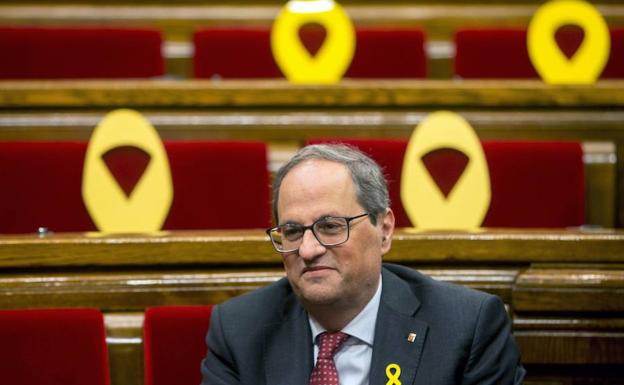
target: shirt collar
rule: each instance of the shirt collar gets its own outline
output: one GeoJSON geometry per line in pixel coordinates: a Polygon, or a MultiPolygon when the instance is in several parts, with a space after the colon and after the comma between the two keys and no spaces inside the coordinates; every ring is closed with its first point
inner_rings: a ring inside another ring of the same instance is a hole
{"type": "MultiPolygon", "coordinates": [[[[371,346],[373,345],[374,339],[374,331],[380,302],[382,287],[382,280],[380,275],[378,288],[373,296],[359,314],[348,323],[341,331],[364,342],[371,346]]],[[[309,316],[309,322],[312,333],[312,343],[314,344],[318,335],[326,331],[310,314],[309,316]]]]}

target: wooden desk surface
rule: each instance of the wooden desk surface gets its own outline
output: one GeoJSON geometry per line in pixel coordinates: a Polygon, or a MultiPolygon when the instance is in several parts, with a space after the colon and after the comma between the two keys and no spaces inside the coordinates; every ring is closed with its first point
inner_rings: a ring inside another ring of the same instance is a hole
{"type": "MultiPolygon", "coordinates": [[[[170,265],[233,266],[281,266],[281,256],[274,251],[263,230],[247,230],[184,232],[174,232],[151,235],[109,235],[73,233],[59,233],[40,237],[36,235],[0,236],[0,268],[28,268],[84,266],[166,266],[170,265]]],[[[418,232],[407,229],[399,229],[394,233],[392,251],[384,257],[385,261],[412,264],[446,264],[471,263],[494,264],[565,263],[613,263],[624,262],[624,230],[581,231],[577,230],[502,230],[486,229],[474,232],[418,232]]]]}
{"type": "Polygon", "coordinates": [[[501,81],[497,80],[345,80],[336,85],[316,86],[293,85],[281,80],[231,80],[223,81],[201,80],[130,80],[106,81],[0,81],[0,109],[65,108],[112,108],[117,107],[142,108],[250,108],[267,107],[310,108],[314,107],[335,108],[342,107],[413,108],[430,106],[452,108],[605,108],[621,108],[624,104],[624,80],[600,81],[594,85],[566,86],[548,85],[536,80],[501,81]]]}
{"type": "MultiPolygon", "coordinates": [[[[182,231],[149,235],[110,235],[74,233],[52,234],[42,237],[31,235],[0,235],[0,308],[17,307],[26,303],[30,306],[96,306],[108,311],[137,310],[156,305],[216,303],[277,280],[284,275],[281,256],[274,250],[263,230],[245,230],[186,232],[182,231]]],[[[583,231],[579,230],[538,230],[486,229],[469,232],[420,232],[399,228],[394,235],[391,252],[384,256],[384,261],[398,263],[419,269],[438,279],[467,285],[497,294],[513,306],[513,312],[624,311],[624,230],[583,231]],[[577,300],[568,302],[566,292],[574,290],[577,300]]]]}

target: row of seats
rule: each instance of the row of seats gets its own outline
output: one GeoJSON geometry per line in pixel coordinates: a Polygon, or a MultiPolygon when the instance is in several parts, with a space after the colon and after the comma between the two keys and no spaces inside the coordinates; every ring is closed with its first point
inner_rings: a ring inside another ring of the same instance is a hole
{"type": "MultiPolygon", "coordinates": [[[[151,29],[104,28],[86,27],[82,28],[0,27],[0,51],[4,55],[0,65],[0,79],[116,78],[147,78],[164,76],[166,72],[162,50],[162,35],[159,30],[151,29]]],[[[274,60],[271,52],[269,27],[250,27],[246,28],[210,28],[197,30],[194,34],[193,74],[197,78],[279,78],[283,75],[274,60]]],[[[349,78],[427,78],[426,36],[423,30],[416,28],[394,28],[356,27],[357,43],[353,61],[345,76],[349,78]]],[[[538,78],[527,51],[525,29],[462,29],[455,34],[455,76],[463,78],[538,78]]],[[[611,29],[611,55],[602,75],[603,78],[624,78],[624,29],[611,29]]],[[[311,53],[319,49],[325,36],[325,30],[317,28],[305,28],[300,31],[301,41],[311,53]]],[[[584,38],[572,29],[565,29],[556,36],[563,52],[570,56],[584,38]]]]}
{"type": "MultiPolygon", "coordinates": [[[[171,209],[163,227],[168,230],[193,229],[231,229],[268,227],[270,223],[268,162],[266,144],[259,142],[170,141],[164,143],[169,161],[174,189],[174,196],[171,209]]],[[[32,233],[40,226],[56,232],[71,231],[94,231],[96,228],[83,202],[82,193],[83,165],[88,143],[84,142],[0,142],[0,179],[4,187],[0,191],[0,217],[5,219],[0,222],[0,233],[32,233]]],[[[117,182],[129,197],[150,160],[149,154],[135,147],[120,147],[103,154],[102,159],[117,182]]]]}
{"type": "MultiPolygon", "coordinates": [[[[267,147],[263,142],[181,141],[165,141],[164,146],[168,156],[174,190],[172,205],[163,230],[265,228],[270,226],[270,174],[268,170],[267,147]]],[[[583,225],[585,220],[585,182],[582,146],[575,142],[521,142],[483,141],[483,146],[491,181],[492,201],[483,225],[490,227],[538,227],[555,228],[583,225]]],[[[44,226],[51,231],[92,231],[96,229],[83,203],[81,188],[87,142],[0,142],[0,177],[3,187],[0,192],[0,233],[31,233],[44,226]]],[[[371,156],[382,166],[389,181],[390,196],[398,227],[408,227],[412,225],[403,207],[400,197],[401,175],[407,140],[369,139],[344,139],[340,141],[355,146],[371,156]]],[[[129,196],[150,160],[149,154],[133,147],[123,147],[107,152],[102,158],[114,178],[129,196]]],[[[421,160],[442,192],[448,195],[470,159],[456,151],[440,150],[426,154],[421,160]]],[[[316,139],[307,143],[332,142],[337,140],[316,139]]]]}
{"type": "MultiPolygon", "coordinates": [[[[99,310],[88,308],[62,309],[32,309],[0,310],[0,371],[3,377],[3,383],[15,385],[110,385],[108,352],[103,314],[99,310]]],[[[146,309],[144,324],[144,373],[145,385],[196,385],[201,382],[200,363],[206,352],[205,337],[209,325],[211,305],[204,306],[156,307],[146,309]]]]}

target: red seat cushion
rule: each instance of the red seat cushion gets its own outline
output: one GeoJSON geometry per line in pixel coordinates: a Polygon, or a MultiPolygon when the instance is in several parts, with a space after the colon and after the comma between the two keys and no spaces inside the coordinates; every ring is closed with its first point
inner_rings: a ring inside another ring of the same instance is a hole
{"type": "Polygon", "coordinates": [[[0,233],[33,233],[41,226],[54,231],[87,231],[96,230],[83,202],[81,192],[82,168],[87,146],[86,142],[0,142],[0,177],[3,187],[0,191],[0,217],[5,219],[0,221],[0,233]]]}
{"type": "Polygon", "coordinates": [[[2,373],[2,383],[14,385],[109,385],[108,357],[103,316],[97,309],[34,309],[32,310],[0,310],[0,373],[2,373]]]}
{"type": "MultiPolygon", "coordinates": [[[[492,197],[490,207],[482,226],[489,227],[552,228],[583,225],[585,218],[584,172],[582,148],[579,143],[565,142],[509,142],[483,141],[483,146],[490,174],[492,197]]],[[[382,167],[387,177],[390,196],[398,227],[410,227],[411,223],[402,205],[400,197],[401,174],[404,156],[407,145],[407,140],[385,140],[348,139],[339,141],[356,146],[376,160],[382,167]]],[[[451,167],[436,167],[442,174],[432,176],[437,180],[449,180],[453,178],[451,167]]],[[[334,140],[310,140],[310,143],[333,141],[334,140]]]]}
{"type": "Polygon", "coordinates": [[[270,186],[266,143],[258,142],[174,142],[165,143],[172,171],[174,190],[174,199],[170,213],[164,225],[164,229],[214,229],[265,228],[270,226],[270,186]]]}
{"type": "MultiPolygon", "coordinates": [[[[195,53],[193,60],[195,78],[278,78],[283,76],[273,58],[270,42],[270,27],[258,27],[256,28],[209,28],[196,31],[194,35],[195,53]]],[[[356,29],[357,44],[352,63],[344,76],[350,78],[424,78],[427,74],[426,54],[424,48],[425,35],[421,29],[379,28],[365,28],[361,27],[356,29]]],[[[319,45],[318,39],[323,37],[313,30],[303,30],[301,36],[304,41],[310,41],[312,45],[319,45]]]]}
{"type": "MultiPolygon", "coordinates": [[[[259,142],[181,142],[164,142],[171,168],[174,191],[174,197],[171,209],[163,227],[168,230],[181,229],[209,229],[264,228],[270,225],[270,197],[266,145],[259,142]]],[[[0,233],[33,233],[41,226],[53,231],[94,231],[95,227],[82,200],[81,190],[83,165],[87,142],[0,142],[0,177],[3,187],[0,192],[0,233]]],[[[130,159],[110,163],[129,164],[130,159]]],[[[118,175],[132,177],[132,173],[119,173],[118,175]]]]}
{"type": "Polygon", "coordinates": [[[55,27],[2,27],[0,31],[0,50],[3,54],[0,63],[0,79],[117,78],[140,78],[160,76],[164,74],[164,62],[161,52],[162,38],[159,30],[147,29],[105,28],[89,27],[78,28],[55,27]]]}
{"type": "Polygon", "coordinates": [[[357,37],[356,49],[351,65],[347,71],[345,77],[350,78],[425,78],[427,74],[427,59],[425,51],[425,34],[421,29],[377,28],[361,28],[356,29],[357,37]]]}
{"type": "MultiPolygon", "coordinates": [[[[484,29],[463,29],[456,32],[454,40],[456,49],[454,65],[455,75],[464,78],[516,78],[523,79],[539,77],[531,62],[528,52],[526,41],[527,34],[526,29],[518,28],[496,28],[484,29]]],[[[600,78],[624,78],[624,29],[612,29],[610,33],[611,37],[611,55],[600,78]]],[[[574,45],[573,32],[564,30],[561,37],[561,42],[565,50],[574,45]]]]}
{"type": "Polygon", "coordinates": [[[207,351],[205,340],[209,325],[212,306],[184,306],[154,307],[146,309],[144,324],[144,376],[146,385],[198,385],[201,381],[200,364],[207,351]]]}
{"type": "Polygon", "coordinates": [[[194,34],[194,52],[193,61],[194,77],[199,78],[210,78],[214,77],[227,78],[275,78],[283,76],[271,54],[270,37],[270,30],[266,28],[213,28],[197,30],[194,34]]]}

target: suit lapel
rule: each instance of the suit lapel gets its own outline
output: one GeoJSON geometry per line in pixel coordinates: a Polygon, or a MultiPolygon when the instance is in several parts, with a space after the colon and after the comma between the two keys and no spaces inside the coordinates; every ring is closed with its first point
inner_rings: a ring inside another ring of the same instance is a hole
{"type": "Polygon", "coordinates": [[[313,364],[312,337],[306,314],[292,294],[285,304],[284,321],[278,324],[268,325],[265,337],[264,349],[266,381],[266,385],[281,385],[304,384],[308,383],[313,364]]]}
{"type": "Polygon", "coordinates": [[[420,307],[420,302],[411,291],[408,285],[393,274],[383,269],[383,284],[381,301],[376,326],[370,378],[370,384],[386,384],[391,377],[398,374],[394,369],[387,373],[388,365],[395,364],[400,368],[400,374],[398,378],[403,385],[409,385],[413,384],[427,333],[428,324],[413,317],[420,307]],[[415,335],[413,342],[407,341],[411,333],[415,335]]]}

